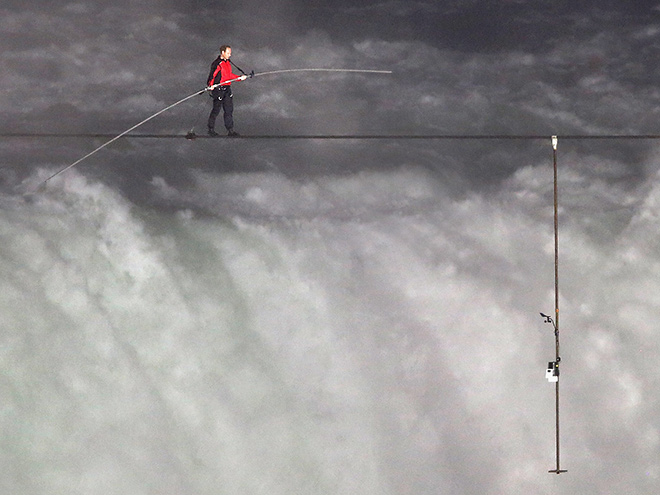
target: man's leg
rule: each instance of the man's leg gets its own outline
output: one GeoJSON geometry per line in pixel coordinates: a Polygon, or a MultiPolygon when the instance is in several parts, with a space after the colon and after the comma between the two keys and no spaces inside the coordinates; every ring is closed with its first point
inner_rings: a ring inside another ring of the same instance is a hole
{"type": "Polygon", "coordinates": [[[222,100],[216,97],[213,97],[213,107],[209,116],[207,125],[208,127],[208,131],[209,135],[218,135],[215,131],[215,126],[216,118],[220,111],[222,104],[222,100]]]}
{"type": "Polygon", "coordinates": [[[224,116],[224,120],[225,128],[230,132],[232,131],[234,126],[233,117],[233,97],[231,89],[227,89],[224,93],[223,102],[224,116]]]}

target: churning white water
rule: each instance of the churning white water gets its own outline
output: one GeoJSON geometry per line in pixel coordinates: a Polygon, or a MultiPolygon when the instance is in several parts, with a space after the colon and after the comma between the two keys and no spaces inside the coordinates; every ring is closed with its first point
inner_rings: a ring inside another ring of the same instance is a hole
{"type": "MultiPolygon", "coordinates": [[[[109,187],[88,181],[73,171],[30,200],[4,195],[0,217],[1,318],[0,377],[0,492],[38,494],[451,494],[552,493],[556,485],[547,470],[554,467],[554,388],[543,380],[545,364],[554,357],[554,336],[537,313],[553,309],[551,169],[530,166],[508,181],[500,192],[455,194],[430,172],[412,168],[296,181],[277,173],[196,175],[196,183],[177,188],[158,178],[149,185],[157,205],[137,205],[109,187]]],[[[590,482],[607,472],[608,458],[592,463],[591,450],[632,437],[629,462],[647,479],[649,489],[658,482],[658,421],[652,413],[658,376],[647,358],[658,351],[656,327],[659,259],[648,225],[659,223],[658,187],[650,184],[645,202],[619,201],[629,211],[629,224],[602,241],[597,223],[607,212],[580,212],[593,220],[587,228],[565,212],[579,204],[580,174],[576,172],[565,185],[563,324],[564,462],[583,493],[599,493],[590,482]]],[[[628,480],[609,477],[610,493],[622,493],[628,480]]]]}

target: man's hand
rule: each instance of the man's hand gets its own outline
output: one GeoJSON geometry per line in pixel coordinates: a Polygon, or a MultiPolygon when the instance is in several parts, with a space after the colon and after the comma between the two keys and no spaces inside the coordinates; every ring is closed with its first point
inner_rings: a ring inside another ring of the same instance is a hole
{"type": "Polygon", "coordinates": [[[246,75],[242,75],[240,78],[241,81],[243,81],[247,79],[249,77],[246,75]]]}

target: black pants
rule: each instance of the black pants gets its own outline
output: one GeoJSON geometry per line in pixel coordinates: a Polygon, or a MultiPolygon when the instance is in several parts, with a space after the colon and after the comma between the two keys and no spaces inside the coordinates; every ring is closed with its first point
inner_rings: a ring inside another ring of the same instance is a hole
{"type": "Polygon", "coordinates": [[[213,99],[213,107],[208,119],[208,126],[209,130],[214,130],[215,126],[216,118],[219,114],[222,107],[224,114],[224,123],[225,127],[228,131],[233,129],[234,125],[233,120],[233,97],[231,87],[224,87],[222,88],[216,88],[211,95],[213,99]]]}

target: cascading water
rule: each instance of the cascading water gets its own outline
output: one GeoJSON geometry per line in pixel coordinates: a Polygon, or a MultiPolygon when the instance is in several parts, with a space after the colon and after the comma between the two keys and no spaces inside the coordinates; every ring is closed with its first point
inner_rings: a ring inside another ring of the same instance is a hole
{"type": "MultiPolygon", "coordinates": [[[[28,201],[5,193],[0,218],[2,340],[0,350],[1,491],[18,494],[282,494],[527,493],[533,488],[552,486],[544,477],[553,453],[552,393],[544,384],[544,368],[552,343],[537,315],[551,303],[552,255],[547,206],[526,169],[509,182],[501,196],[472,193],[457,197],[430,172],[412,167],[396,170],[294,180],[274,172],[221,175],[191,171],[196,181],[177,188],[156,177],[149,186],[155,201],[149,206],[134,204],[118,192],[71,172],[28,201]]],[[[592,343],[605,335],[594,326],[580,339],[566,330],[565,373],[576,381],[566,383],[566,463],[574,465],[585,440],[575,432],[576,391],[589,373],[588,364],[580,376],[571,353],[584,352],[588,363],[609,349],[592,343]]],[[[577,283],[567,275],[564,328],[570,329],[588,305],[591,319],[602,299],[581,294],[581,307],[570,302],[577,283]]],[[[604,255],[567,224],[566,242],[597,260],[604,255]]],[[[634,401],[639,389],[630,371],[622,370],[619,399],[634,401]]],[[[610,404],[602,394],[603,405],[616,415],[622,401],[610,404]]],[[[567,254],[565,265],[581,266],[579,261],[567,254]]]]}

